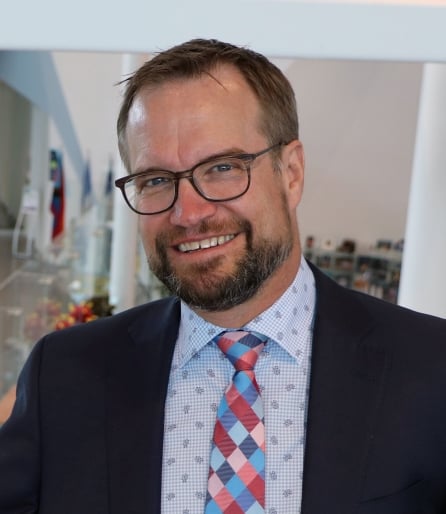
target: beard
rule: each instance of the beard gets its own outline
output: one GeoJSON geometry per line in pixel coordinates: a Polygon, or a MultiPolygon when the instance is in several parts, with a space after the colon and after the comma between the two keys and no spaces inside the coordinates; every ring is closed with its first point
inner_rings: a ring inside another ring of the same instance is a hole
{"type": "Polygon", "coordinates": [[[168,259],[167,252],[169,242],[180,235],[180,228],[168,234],[164,233],[156,238],[155,243],[156,253],[149,257],[149,265],[153,273],[171,292],[179,297],[192,308],[207,311],[224,311],[241,304],[253,297],[259,290],[266,280],[275,272],[291,253],[293,242],[291,227],[291,221],[288,213],[284,208],[286,226],[285,235],[278,237],[274,240],[262,238],[254,240],[252,224],[246,220],[234,220],[229,224],[224,225],[207,222],[203,222],[197,233],[234,233],[234,223],[237,227],[236,232],[243,232],[246,237],[246,248],[244,254],[235,262],[233,272],[229,273],[218,270],[225,257],[221,256],[211,259],[204,263],[190,265],[186,271],[180,275],[174,269],[168,259]]]}

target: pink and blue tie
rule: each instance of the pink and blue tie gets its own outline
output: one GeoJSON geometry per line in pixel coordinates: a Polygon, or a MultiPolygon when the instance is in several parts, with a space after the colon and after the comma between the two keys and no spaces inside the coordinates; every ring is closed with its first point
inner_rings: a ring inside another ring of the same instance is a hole
{"type": "Polygon", "coordinates": [[[265,506],[265,436],[263,407],[259,389],[254,372],[254,367],[267,339],[264,335],[253,332],[238,331],[221,333],[214,340],[236,369],[232,381],[224,395],[218,409],[210,460],[210,467],[205,514],[263,514],[265,506]]]}

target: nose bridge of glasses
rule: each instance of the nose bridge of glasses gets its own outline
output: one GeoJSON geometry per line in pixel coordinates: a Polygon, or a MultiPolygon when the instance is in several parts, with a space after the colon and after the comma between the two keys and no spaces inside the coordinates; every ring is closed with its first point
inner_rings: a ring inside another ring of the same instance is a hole
{"type": "Polygon", "coordinates": [[[191,182],[193,183],[194,179],[194,172],[196,168],[195,168],[187,170],[178,172],[172,172],[173,178],[177,184],[178,184],[181,179],[187,179],[191,182]]]}
{"type": "Polygon", "coordinates": [[[186,179],[192,187],[195,192],[201,197],[206,199],[204,192],[200,189],[199,184],[195,181],[194,173],[198,166],[188,170],[178,172],[174,172],[174,176],[173,178],[175,182],[176,190],[176,194],[175,196],[177,201],[180,191],[180,179],[186,179]]]}

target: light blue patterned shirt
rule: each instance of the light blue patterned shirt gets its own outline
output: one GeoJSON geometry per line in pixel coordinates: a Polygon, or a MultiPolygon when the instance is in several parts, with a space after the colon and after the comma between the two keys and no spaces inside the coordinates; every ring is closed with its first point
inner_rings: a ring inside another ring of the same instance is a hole
{"type": "MultiPolygon", "coordinates": [[[[301,507],[302,479],[311,354],[313,321],[316,295],[313,274],[303,258],[299,270],[291,285],[273,305],[243,328],[263,333],[269,338],[256,364],[255,371],[264,406],[266,439],[266,514],[299,513],[301,507]]],[[[173,359],[166,402],[162,479],[162,514],[203,514],[206,495],[210,450],[217,408],[224,391],[232,379],[234,369],[215,344],[210,342],[214,336],[226,329],[239,327],[219,327],[205,321],[182,303],[180,328],[173,359]]]]}

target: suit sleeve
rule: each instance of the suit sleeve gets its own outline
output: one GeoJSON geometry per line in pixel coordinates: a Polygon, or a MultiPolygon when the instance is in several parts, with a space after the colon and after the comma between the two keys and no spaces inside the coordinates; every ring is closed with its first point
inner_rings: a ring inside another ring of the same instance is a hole
{"type": "Polygon", "coordinates": [[[36,344],[21,373],[18,381],[16,401],[11,416],[0,429],[0,514],[29,514],[38,512],[39,506],[40,471],[40,440],[39,417],[39,385],[40,365],[43,348],[43,341],[36,344]]]}

